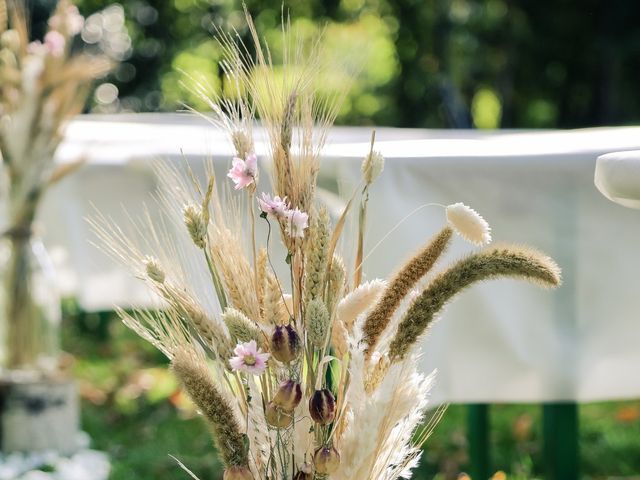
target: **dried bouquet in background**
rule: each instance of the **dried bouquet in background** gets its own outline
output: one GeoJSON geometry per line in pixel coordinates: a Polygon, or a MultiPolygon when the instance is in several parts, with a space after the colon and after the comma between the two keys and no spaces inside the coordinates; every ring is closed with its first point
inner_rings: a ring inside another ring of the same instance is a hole
{"type": "Polygon", "coordinates": [[[30,282],[32,257],[31,242],[34,221],[39,203],[46,189],[76,169],[81,162],[55,166],[53,160],[54,154],[61,141],[67,121],[83,109],[93,81],[107,73],[112,62],[104,56],[72,53],[73,38],[82,30],[84,21],[77,8],[68,0],[60,0],[48,23],[48,28],[42,40],[29,41],[29,17],[23,0],[0,0],[0,149],[4,180],[0,191],[6,212],[5,225],[1,234],[7,246],[3,254],[3,287],[0,316],[2,345],[0,351],[3,367],[12,370],[54,369],[57,335],[42,317],[56,313],[39,311],[35,297],[45,294],[30,282]]]}
{"type": "Polygon", "coordinates": [[[92,224],[104,247],[134,271],[165,303],[160,311],[119,312],[126,324],[166,354],[176,376],[209,425],[215,445],[225,467],[224,480],[330,478],[334,480],[410,478],[431,425],[422,426],[432,378],[416,371],[422,338],[445,304],[462,290],[476,282],[502,276],[522,278],[550,288],[559,284],[559,269],[550,258],[530,249],[508,246],[481,250],[456,262],[427,279],[427,275],[450,244],[455,231],[478,246],[490,242],[489,226],[475,211],[459,203],[446,207],[447,224],[388,280],[361,281],[368,189],[383,171],[383,157],[373,149],[363,153],[362,184],[335,223],[315,196],[321,148],[340,104],[341,95],[318,94],[318,89],[332,83],[324,64],[321,40],[309,46],[295,41],[284,27],[284,65],[275,65],[267,47],[261,43],[249,17],[255,59],[235,37],[219,35],[226,58],[224,66],[232,97],[209,99],[213,123],[227,132],[236,152],[228,176],[236,192],[218,192],[212,170],[205,186],[166,163],[158,168],[164,185],[160,197],[169,219],[179,217],[193,244],[192,252],[180,251],[165,234],[165,225],[149,220],[135,226],[139,242],[101,215],[92,224]],[[356,265],[347,270],[337,247],[352,205],[360,201],[356,265]],[[188,274],[189,266],[197,257],[206,266],[211,295],[199,295],[188,274]],[[252,130],[255,115],[261,118],[268,136],[268,154],[258,162],[252,130]],[[261,166],[271,165],[271,193],[260,191],[261,166]],[[266,245],[258,245],[255,232],[258,222],[265,222],[269,233],[266,245]],[[273,258],[270,247],[279,239],[287,250],[286,258],[273,258]],[[275,263],[286,265],[286,275],[277,275],[275,263]]]}

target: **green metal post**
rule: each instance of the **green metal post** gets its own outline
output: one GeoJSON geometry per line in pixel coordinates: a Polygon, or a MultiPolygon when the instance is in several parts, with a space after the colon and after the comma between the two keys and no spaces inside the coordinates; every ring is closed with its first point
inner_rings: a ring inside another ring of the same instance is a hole
{"type": "Polygon", "coordinates": [[[468,407],[468,436],[470,464],[470,475],[473,480],[486,480],[491,476],[490,467],[489,440],[489,406],[486,404],[470,404],[468,407]]]}
{"type": "Polygon", "coordinates": [[[578,407],[576,403],[568,402],[564,403],[543,404],[543,418],[544,454],[546,474],[547,480],[577,480],[579,476],[578,422],[578,407]]]}

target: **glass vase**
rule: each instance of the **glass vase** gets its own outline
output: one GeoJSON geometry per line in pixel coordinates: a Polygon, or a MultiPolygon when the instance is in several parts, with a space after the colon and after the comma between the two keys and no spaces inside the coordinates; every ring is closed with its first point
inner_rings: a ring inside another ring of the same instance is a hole
{"type": "Polygon", "coordinates": [[[29,374],[43,376],[55,373],[58,367],[60,350],[61,299],[57,288],[55,272],[51,261],[43,244],[39,238],[28,235],[12,235],[3,237],[0,241],[0,367],[4,374],[29,374]]]}

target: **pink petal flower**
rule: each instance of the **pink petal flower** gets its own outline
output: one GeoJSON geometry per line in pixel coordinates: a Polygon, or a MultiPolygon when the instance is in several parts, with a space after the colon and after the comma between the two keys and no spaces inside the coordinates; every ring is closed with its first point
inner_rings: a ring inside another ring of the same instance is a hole
{"type": "Polygon", "coordinates": [[[70,3],[65,9],[49,18],[48,24],[51,28],[65,33],[70,36],[73,36],[79,33],[82,29],[84,25],[84,17],[79,12],[78,7],[70,3]]]}
{"type": "Polygon", "coordinates": [[[263,192],[261,195],[263,197],[257,199],[261,210],[263,212],[273,216],[278,217],[284,216],[288,209],[288,205],[286,201],[286,196],[283,200],[278,196],[274,196],[273,198],[268,194],[263,192]]]}
{"type": "Polygon", "coordinates": [[[302,211],[297,208],[289,210],[285,213],[287,221],[287,233],[292,237],[304,237],[304,231],[308,226],[308,214],[302,211]]]}
{"type": "Polygon", "coordinates": [[[48,48],[39,40],[34,40],[27,45],[27,53],[35,56],[44,57],[48,52],[48,48]]]}
{"type": "Polygon", "coordinates": [[[44,38],[44,44],[47,48],[49,54],[54,57],[60,57],[64,54],[66,41],[62,34],[54,30],[47,32],[44,38]]]}
{"type": "Polygon", "coordinates": [[[234,352],[235,356],[229,359],[229,364],[234,371],[240,371],[256,375],[260,375],[266,368],[270,353],[263,353],[257,346],[256,342],[253,340],[246,343],[240,343],[235,347],[234,352]]]}
{"type": "Polygon", "coordinates": [[[257,157],[254,153],[250,153],[245,160],[245,163],[249,171],[252,172],[252,176],[255,177],[257,174],[257,157]]]}
{"type": "Polygon", "coordinates": [[[232,163],[232,167],[229,171],[227,176],[232,179],[235,185],[235,189],[240,189],[245,188],[249,185],[254,182],[257,175],[257,159],[256,155],[252,153],[253,154],[248,154],[246,160],[236,157],[233,158],[232,163]]]}
{"type": "Polygon", "coordinates": [[[242,369],[244,365],[242,357],[233,357],[229,359],[229,363],[231,367],[234,371],[238,371],[242,369]]]}

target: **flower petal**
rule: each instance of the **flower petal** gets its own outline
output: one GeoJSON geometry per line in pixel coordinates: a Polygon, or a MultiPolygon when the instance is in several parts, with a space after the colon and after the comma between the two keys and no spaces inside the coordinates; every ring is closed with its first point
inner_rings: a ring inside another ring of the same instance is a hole
{"type": "Polygon", "coordinates": [[[243,369],[244,367],[244,359],[241,357],[231,357],[229,360],[229,364],[234,371],[238,371],[243,369]]]}

